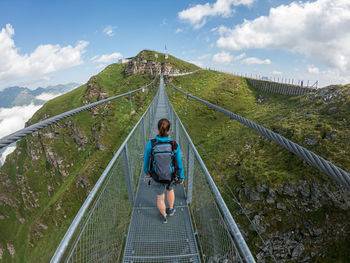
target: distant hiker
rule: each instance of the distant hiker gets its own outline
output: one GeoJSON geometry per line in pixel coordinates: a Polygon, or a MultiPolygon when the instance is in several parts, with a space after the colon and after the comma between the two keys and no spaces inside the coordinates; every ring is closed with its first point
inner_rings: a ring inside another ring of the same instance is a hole
{"type": "Polygon", "coordinates": [[[175,197],[174,186],[178,183],[182,184],[184,179],[184,171],[181,156],[180,147],[176,141],[172,141],[169,133],[171,124],[169,120],[165,119],[161,119],[158,123],[158,134],[155,139],[149,140],[146,146],[144,157],[144,172],[148,178],[152,178],[151,187],[157,196],[157,207],[162,217],[163,223],[167,223],[167,216],[173,216],[176,210],[174,206],[175,197]],[[167,200],[170,208],[166,208],[165,201],[165,190],[167,190],[167,200]]]}

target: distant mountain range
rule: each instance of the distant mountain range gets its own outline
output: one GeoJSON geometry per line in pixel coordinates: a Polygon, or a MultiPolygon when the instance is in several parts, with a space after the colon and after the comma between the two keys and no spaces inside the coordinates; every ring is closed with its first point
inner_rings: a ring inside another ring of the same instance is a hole
{"type": "Polygon", "coordinates": [[[41,94],[50,94],[54,95],[61,94],[65,93],[81,85],[77,83],[69,83],[67,84],[61,84],[53,86],[49,86],[45,88],[40,87],[34,90],[31,90],[27,88],[23,87],[13,86],[15,87],[9,87],[1,91],[0,92],[0,108],[10,108],[16,106],[23,106],[31,104],[37,105],[41,105],[45,103],[48,99],[39,98],[41,94]]]}

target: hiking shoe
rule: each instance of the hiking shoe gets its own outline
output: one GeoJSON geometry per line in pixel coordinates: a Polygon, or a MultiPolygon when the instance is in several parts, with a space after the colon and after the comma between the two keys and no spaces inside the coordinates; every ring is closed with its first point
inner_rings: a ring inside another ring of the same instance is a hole
{"type": "Polygon", "coordinates": [[[174,208],[170,209],[170,207],[167,212],[168,217],[169,216],[173,216],[176,211],[176,209],[174,208]]]}
{"type": "Polygon", "coordinates": [[[168,223],[166,215],[165,217],[162,215],[161,216],[163,225],[164,224],[168,223]]]}

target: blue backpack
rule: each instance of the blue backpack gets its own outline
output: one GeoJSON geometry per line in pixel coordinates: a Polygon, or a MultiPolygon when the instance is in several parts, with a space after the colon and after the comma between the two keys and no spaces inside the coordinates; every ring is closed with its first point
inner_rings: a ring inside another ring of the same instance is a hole
{"type": "Polygon", "coordinates": [[[178,169],[175,158],[175,151],[179,145],[174,141],[164,142],[160,142],[153,138],[151,141],[152,148],[151,149],[151,154],[150,169],[152,178],[156,181],[162,183],[166,183],[170,184],[174,180],[178,173],[178,169]]]}

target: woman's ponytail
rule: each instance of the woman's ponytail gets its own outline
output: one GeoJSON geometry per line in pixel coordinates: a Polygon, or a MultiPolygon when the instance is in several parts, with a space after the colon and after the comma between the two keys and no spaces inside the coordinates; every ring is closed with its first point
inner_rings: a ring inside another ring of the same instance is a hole
{"type": "Polygon", "coordinates": [[[171,124],[169,120],[165,119],[161,119],[160,121],[159,119],[158,126],[159,136],[162,137],[167,137],[169,136],[169,132],[171,124]]]}

